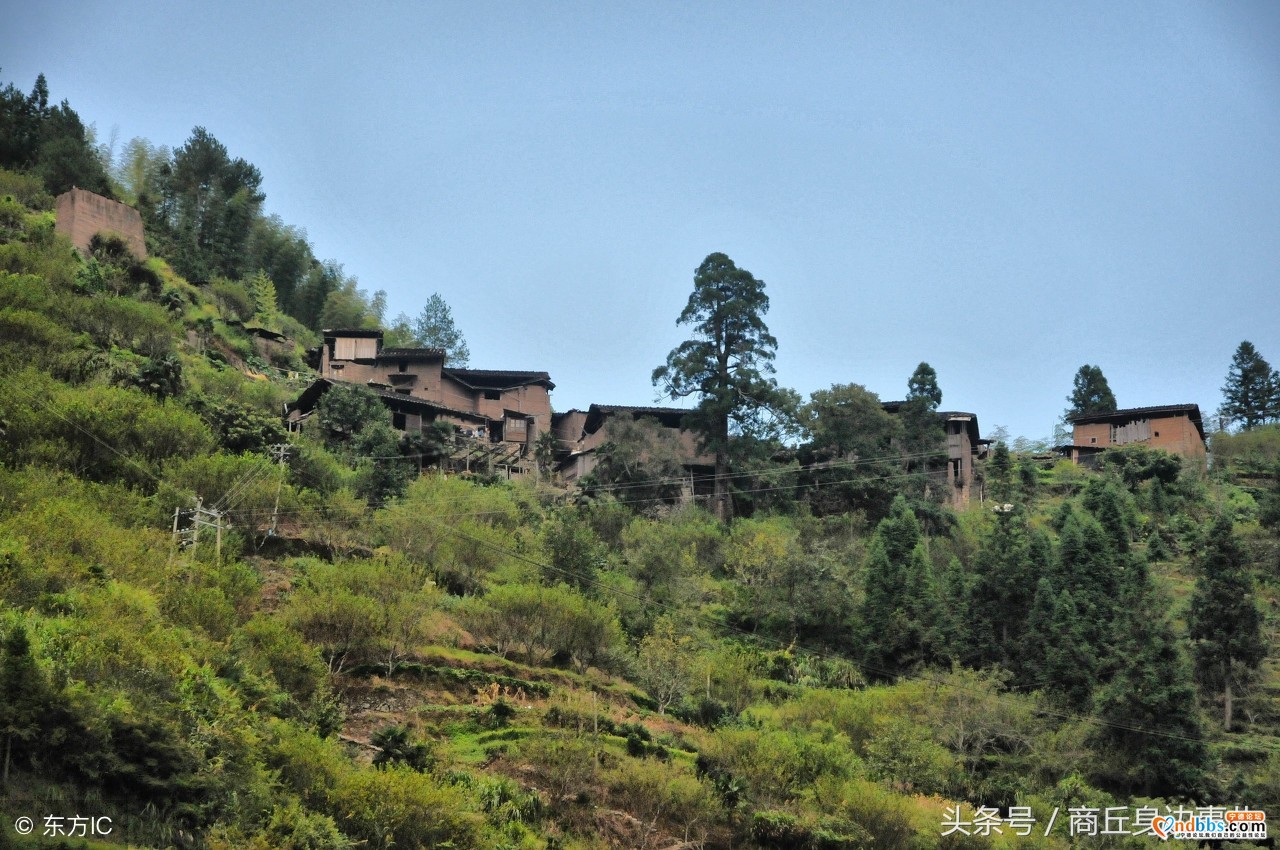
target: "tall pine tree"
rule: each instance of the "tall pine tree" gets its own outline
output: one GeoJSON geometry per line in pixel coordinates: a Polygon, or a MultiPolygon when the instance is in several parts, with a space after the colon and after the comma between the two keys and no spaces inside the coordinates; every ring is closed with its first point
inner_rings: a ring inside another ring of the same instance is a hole
{"type": "Polygon", "coordinates": [[[1117,408],[1117,402],[1100,367],[1085,363],[1077,372],[1073,380],[1073,391],[1068,397],[1069,406],[1066,412],[1067,418],[1080,415],[1114,412],[1117,408]]]}
{"type": "Polygon", "coordinates": [[[1223,390],[1223,403],[1219,412],[1229,421],[1240,424],[1247,430],[1267,421],[1280,419],[1280,378],[1250,341],[1240,343],[1233,357],[1223,390]]]}
{"type": "Polygon", "coordinates": [[[1189,613],[1189,635],[1192,641],[1197,677],[1203,685],[1223,695],[1223,728],[1230,731],[1233,720],[1233,697],[1251,672],[1256,671],[1265,655],[1261,633],[1260,616],[1255,604],[1253,584],[1244,553],[1232,533],[1232,522],[1224,516],[1217,519],[1211,529],[1203,553],[1197,560],[1198,575],[1189,613]]]}
{"type": "Polygon", "coordinates": [[[1148,587],[1139,603],[1126,612],[1125,639],[1116,656],[1120,665],[1111,681],[1099,691],[1095,703],[1095,717],[1100,723],[1091,736],[1099,767],[1097,781],[1105,788],[1121,793],[1166,797],[1196,797],[1204,787],[1209,760],[1199,716],[1190,666],[1167,619],[1164,605],[1148,587]]]}

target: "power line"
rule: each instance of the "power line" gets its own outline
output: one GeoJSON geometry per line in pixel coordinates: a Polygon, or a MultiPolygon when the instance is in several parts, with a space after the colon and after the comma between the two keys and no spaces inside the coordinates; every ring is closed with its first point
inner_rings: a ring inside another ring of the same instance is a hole
{"type": "MultiPolygon", "coordinates": [[[[423,516],[424,520],[442,528],[448,533],[530,565],[575,579],[580,584],[671,613],[677,613],[702,622],[712,629],[735,634],[785,649],[793,645],[771,637],[754,633],[696,611],[690,612],[645,596],[605,585],[589,576],[539,561],[439,522],[443,517],[423,516]]],[[[191,528],[184,530],[178,528],[179,511],[175,511],[174,538],[197,545],[201,528],[213,528],[217,536],[216,545],[219,559],[224,527],[222,520],[224,512],[218,506],[204,509],[202,500],[197,495],[191,528]]],[[[1041,708],[1039,713],[1066,721],[1081,721],[1095,725],[1175,740],[1202,743],[1202,739],[1106,720],[1092,716],[1041,708]]],[[[33,394],[11,385],[29,400],[136,468],[153,481],[161,482],[157,476],[138,462],[74,422],[33,394]]],[[[840,661],[892,680],[896,673],[852,660],[846,656],[823,649],[801,646],[799,651],[821,659],[840,661]]],[[[269,463],[263,463],[247,472],[223,497],[217,505],[229,504],[246,490],[253,480],[271,468],[269,463]]],[[[965,689],[930,675],[901,676],[902,681],[921,681],[963,692],[965,689]]],[[[735,477],[764,477],[762,473],[783,474],[803,471],[789,468],[785,470],[737,473],[735,477]]],[[[881,460],[904,459],[901,454],[881,458],[849,461],[849,467],[881,460]]],[[[868,481],[913,477],[921,473],[903,473],[899,475],[860,480],[868,481]]],[[[791,487],[773,487],[741,492],[766,492],[791,487]]],[[[458,517],[477,516],[492,512],[450,515],[458,517]]],[[[937,452],[925,452],[918,456],[930,456],[937,452]]],[[[685,480],[681,479],[652,479],[656,481],[685,480]]]]}
{"type": "Polygon", "coordinates": [[[116,455],[155,482],[160,484],[160,479],[150,470],[137,461],[74,422],[45,402],[33,393],[26,393],[24,389],[11,382],[9,387],[25,395],[28,400],[33,402],[63,422],[86,436],[99,445],[116,455]]]}

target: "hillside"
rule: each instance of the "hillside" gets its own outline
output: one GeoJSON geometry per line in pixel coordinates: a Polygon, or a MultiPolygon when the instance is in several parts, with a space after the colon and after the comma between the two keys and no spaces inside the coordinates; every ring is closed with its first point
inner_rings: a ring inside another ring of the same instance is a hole
{"type": "MultiPolygon", "coordinates": [[[[223,269],[199,285],[175,271],[182,245],[160,245],[145,262],[108,237],[83,258],[54,230],[48,177],[0,170],[0,721],[4,755],[1,846],[105,846],[237,848],[468,847],[944,848],[1072,845],[1067,811],[1239,805],[1280,812],[1280,713],[1276,709],[1276,429],[1222,439],[1224,462],[1208,475],[1158,451],[1117,450],[1098,473],[997,451],[984,472],[992,500],[957,514],[931,500],[897,455],[826,466],[820,512],[785,457],[750,458],[749,516],[722,523],[697,505],[674,505],[633,470],[630,489],[578,499],[553,485],[419,474],[377,403],[346,428],[333,410],[288,434],[278,413],[309,379],[303,353],[316,338],[282,312],[271,277],[255,269],[223,269]],[[110,817],[109,836],[42,836],[48,815],[110,817]],[[290,333],[288,347],[257,348],[246,324],[290,333]],[[32,837],[12,831],[20,816],[39,819],[32,837]],[[1224,636],[1215,625],[1257,624],[1224,636]],[[973,823],[1001,817],[998,834],[973,823]]],[[[1150,843],[1124,829],[1077,842],[1115,847],[1150,843]]]]}

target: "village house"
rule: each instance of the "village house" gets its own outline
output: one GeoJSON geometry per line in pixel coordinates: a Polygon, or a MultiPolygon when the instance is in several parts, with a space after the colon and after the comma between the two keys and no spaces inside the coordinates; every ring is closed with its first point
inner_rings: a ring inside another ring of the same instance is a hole
{"type": "MultiPolygon", "coordinates": [[[[939,411],[935,414],[941,421],[945,434],[947,459],[945,465],[930,469],[930,480],[945,485],[944,494],[946,501],[954,507],[966,506],[972,498],[985,499],[981,476],[977,474],[979,461],[984,460],[987,456],[991,441],[981,437],[976,413],[957,411],[939,411]]],[[[882,402],[882,408],[888,413],[897,414],[906,403],[905,401],[882,402]]]]}
{"type": "Polygon", "coordinates": [[[463,441],[452,459],[465,468],[500,467],[513,476],[531,471],[533,450],[538,434],[551,428],[550,391],[555,387],[547,372],[487,370],[447,367],[444,350],[433,348],[383,348],[383,331],[363,329],[325,329],[318,359],[320,377],[288,408],[288,420],[294,428],[310,415],[319,399],[336,383],[362,384],[373,390],[392,413],[393,426],[410,434],[437,420],[456,426],[463,441]]]}
{"type": "Polygon", "coordinates": [[[557,469],[565,484],[575,484],[590,474],[597,464],[599,448],[612,439],[610,424],[624,417],[633,420],[647,418],[655,421],[674,435],[684,468],[689,477],[686,495],[709,493],[713,490],[714,456],[699,450],[697,435],[683,427],[684,416],[691,411],[680,408],[591,404],[586,411],[575,409],[553,415],[552,424],[557,443],[557,469]]]}
{"type": "Polygon", "coordinates": [[[1201,413],[1197,404],[1181,404],[1117,410],[1113,412],[1077,415],[1067,418],[1073,427],[1072,445],[1060,447],[1060,451],[1077,464],[1093,465],[1098,454],[1111,447],[1138,444],[1179,455],[1202,467],[1206,463],[1207,449],[1201,413]]]}

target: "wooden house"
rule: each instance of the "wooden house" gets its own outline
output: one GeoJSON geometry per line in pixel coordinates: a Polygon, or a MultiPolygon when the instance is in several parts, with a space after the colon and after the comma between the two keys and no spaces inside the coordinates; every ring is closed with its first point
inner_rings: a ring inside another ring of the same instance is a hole
{"type": "Polygon", "coordinates": [[[683,426],[684,417],[691,411],[680,408],[592,404],[586,411],[575,409],[554,415],[552,421],[557,443],[557,469],[564,481],[571,484],[581,480],[591,473],[598,461],[598,450],[611,439],[610,424],[621,418],[636,420],[646,418],[654,420],[673,434],[685,469],[689,476],[688,494],[710,492],[714,466],[714,456],[700,450],[697,436],[683,426]]]}
{"type": "MultiPolygon", "coordinates": [[[[981,438],[977,415],[971,412],[955,411],[937,411],[937,416],[945,434],[946,456],[945,466],[930,467],[930,481],[945,485],[945,501],[957,507],[965,506],[973,498],[984,499],[981,476],[977,475],[979,462],[986,458],[991,441],[981,438]]],[[[883,410],[896,415],[907,402],[901,401],[882,402],[883,410]]]]}
{"type": "Polygon", "coordinates": [[[431,422],[444,421],[456,426],[462,441],[454,459],[468,467],[501,466],[510,474],[524,474],[532,469],[533,448],[540,433],[551,427],[550,391],[555,387],[547,372],[448,368],[444,350],[433,348],[384,348],[382,331],[362,329],[325,329],[318,359],[320,377],[289,407],[288,418],[295,425],[310,415],[320,397],[336,383],[361,384],[373,389],[391,412],[395,428],[409,433],[419,430],[431,422]]]}
{"type": "Polygon", "coordinates": [[[1139,444],[1177,454],[1200,466],[1206,463],[1207,447],[1200,409],[1195,403],[1123,409],[1108,413],[1084,414],[1067,418],[1073,427],[1072,444],[1060,448],[1063,453],[1077,463],[1091,464],[1099,453],[1110,447],[1139,444]]]}

